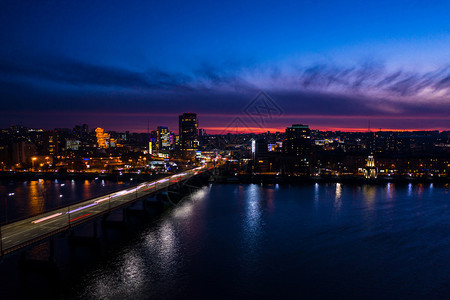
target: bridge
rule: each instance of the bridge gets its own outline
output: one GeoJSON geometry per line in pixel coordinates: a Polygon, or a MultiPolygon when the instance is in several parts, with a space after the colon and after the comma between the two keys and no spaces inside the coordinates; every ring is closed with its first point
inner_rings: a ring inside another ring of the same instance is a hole
{"type": "Polygon", "coordinates": [[[160,179],[146,182],[115,192],[106,195],[56,209],[31,217],[7,224],[0,227],[0,257],[19,249],[28,246],[85,222],[106,214],[118,208],[128,206],[137,201],[167,189],[172,186],[185,181],[207,170],[207,166],[202,166],[160,179]]]}

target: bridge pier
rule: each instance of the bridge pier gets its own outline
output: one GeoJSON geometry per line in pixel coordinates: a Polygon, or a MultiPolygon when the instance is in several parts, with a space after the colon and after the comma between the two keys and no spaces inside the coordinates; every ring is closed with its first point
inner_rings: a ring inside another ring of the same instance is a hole
{"type": "Polygon", "coordinates": [[[126,208],[126,212],[128,216],[134,216],[144,218],[148,217],[147,211],[146,210],[144,206],[141,208],[132,208],[131,206],[126,208]]]}
{"type": "Polygon", "coordinates": [[[161,213],[164,209],[164,204],[163,202],[156,199],[152,201],[148,200],[149,199],[144,199],[143,201],[143,205],[146,211],[148,211],[152,216],[152,214],[155,215],[161,213]]]}
{"type": "Polygon", "coordinates": [[[183,197],[183,195],[179,190],[181,189],[178,189],[174,190],[168,190],[167,195],[169,202],[171,202],[171,204],[175,205],[179,203],[183,197]]]}
{"type": "Polygon", "coordinates": [[[123,208],[122,211],[122,220],[108,220],[108,218],[111,214],[110,213],[103,215],[101,223],[102,228],[107,228],[122,229],[126,228],[126,223],[128,219],[127,215],[126,208],[123,208]]]}
{"type": "Polygon", "coordinates": [[[54,237],[51,237],[50,239],[44,242],[34,246],[30,249],[26,249],[22,250],[19,261],[19,267],[23,272],[32,271],[41,271],[52,272],[57,271],[57,267],[55,261],[55,248],[54,237]],[[47,249],[48,255],[46,259],[38,259],[29,257],[31,251],[36,251],[39,247],[43,248],[41,247],[47,243],[47,249]]]}
{"type": "Polygon", "coordinates": [[[98,232],[98,223],[95,219],[92,223],[92,236],[79,236],[75,235],[75,229],[71,229],[68,236],[68,240],[69,246],[82,245],[94,245],[99,243],[98,232]]]}

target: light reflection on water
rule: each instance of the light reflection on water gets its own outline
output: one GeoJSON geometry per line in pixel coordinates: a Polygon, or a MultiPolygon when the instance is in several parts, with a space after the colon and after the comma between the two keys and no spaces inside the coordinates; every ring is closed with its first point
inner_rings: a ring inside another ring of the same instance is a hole
{"type": "Polygon", "coordinates": [[[342,187],[340,183],[336,183],[335,191],[334,208],[335,212],[337,212],[337,214],[340,210],[342,205],[342,187]]]}
{"type": "Polygon", "coordinates": [[[13,193],[15,195],[2,199],[4,202],[0,210],[0,222],[5,221],[7,212],[7,218],[9,221],[40,213],[55,208],[107,193],[129,185],[128,183],[118,182],[104,181],[103,184],[87,180],[83,181],[67,180],[47,180],[40,179],[36,180],[20,182],[6,181],[0,181],[0,195],[6,195],[13,193]]]}
{"type": "Polygon", "coordinates": [[[375,205],[375,200],[377,195],[376,190],[377,192],[377,187],[370,185],[364,185],[362,189],[362,197],[364,198],[367,205],[369,209],[373,209],[375,205]]]}
{"type": "Polygon", "coordinates": [[[108,267],[100,267],[89,274],[81,296],[89,298],[253,298],[282,298],[301,289],[304,297],[312,296],[331,298],[337,295],[357,295],[363,298],[394,298],[407,295],[421,295],[429,299],[449,296],[450,241],[439,228],[450,228],[450,222],[445,220],[450,213],[447,197],[449,187],[389,184],[377,186],[366,185],[318,184],[307,186],[214,185],[210,188],[203,188],[193,195],[192,200],[182,204],[166,215],[145,233],[141,240],[130,245],[113,259],[108,267]]]}
{"type": "Polygon", "coordinates": [[[259,226],[260,226],[262,209],[261,208],[262,202],[261,204],[260,194],[261,190],[259,186],[255,184],[251,184],[246,190],[245,197],[245,201],[247,206],[246,209],[245,222],[243,223],[244,229],[246,236],[245,240],[248,245],[247,250],[255,249],[254,245],[257,241],[258,236],[261,232],[259,226]]]}
{"type": "Polygon", "coordinates": [[[314,206],[317,210],[318,207],[319,201],[319,183],[315,183],[314,186],[314,206]]]}

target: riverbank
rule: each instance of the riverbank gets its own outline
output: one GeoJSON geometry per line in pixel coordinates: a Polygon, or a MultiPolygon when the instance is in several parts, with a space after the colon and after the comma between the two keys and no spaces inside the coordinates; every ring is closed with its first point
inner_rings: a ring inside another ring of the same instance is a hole
{"type": "Polygon", "coordinates": [[[433,183],[446,184],[450,183],[450,177],[434,177],[430,176],[426,177],[382,176],[375,179],[367,179],[363,177],[353,176],[330,176],[326,177],[314,176],[304,176],[282,175],[260,174],[253,175],[247,174],[240,174],[235,176],[226,176],[220,175],[214,176],[211,181],[219,183],[240,183],[244,184],[253,183],[265,183],[269,184],[274,183],[303,183],[307,184],[316,183],[340,183],[363,184],[375,184],[397,183],[401,184],[416,183],[433,183]]]}

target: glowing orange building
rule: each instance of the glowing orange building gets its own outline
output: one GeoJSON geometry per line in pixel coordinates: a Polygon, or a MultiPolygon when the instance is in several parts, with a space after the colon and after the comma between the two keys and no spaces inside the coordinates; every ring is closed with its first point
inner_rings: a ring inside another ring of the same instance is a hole
{"type": "Polygon", "coordinates": [[[97,142],[99,148],[109,148],[109,146],[110,134],[106,133],[104,133],[104,129],[100,128],[96,128],[95,130],[96,134],[97,142]]]}

